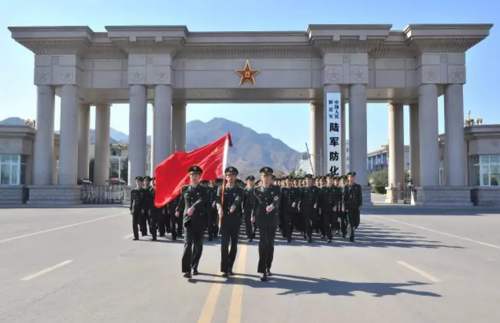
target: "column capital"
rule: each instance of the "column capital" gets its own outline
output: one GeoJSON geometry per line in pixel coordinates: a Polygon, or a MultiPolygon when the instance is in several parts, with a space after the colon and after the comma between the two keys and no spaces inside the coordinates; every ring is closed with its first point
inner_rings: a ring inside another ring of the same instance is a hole
{"type": "Polygon", "coordinates": [[[461,52],[457,53],[455,52],[451,53],[447,52],[422,52],[417,59],[417,80],[418,84],[446,84],[453,83],[464,84],[466,81],[465,53],[461,52]]]}
{"type": "Polygon", "coordinates": [[[171,64],[172,66],[172,57],[170,53],[156,53],[152,54],[130,53],[128,61],[128,81],[129,85],[137,84],[152,85],[157,85],[161,84],[166,85],[171,85],[173,82],[172,78],[173,74],[171,64]]]}
{"type": "Polygon", "coordinates": [[[39,54],[35,56],[34,81],[34,85],[59,85],[70,84],[75,85],[80,83],[81,75],[83,68],[80,58],[75,54],[60,54],[54,55],[39,54]]]}

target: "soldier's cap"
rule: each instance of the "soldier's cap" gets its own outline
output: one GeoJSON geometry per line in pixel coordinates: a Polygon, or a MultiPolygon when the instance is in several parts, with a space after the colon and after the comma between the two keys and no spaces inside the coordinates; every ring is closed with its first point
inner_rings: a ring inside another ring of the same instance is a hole
{"type": "Polygon", "coordinates": [[[136,176],[135,179],[136,180],[142,181],[143,179],[143,177],[141,176],[136,176]]]}
{"type": "Polygon", "coordinates": [[[273,169],[267,166],[266,167],[262,167],[259,172],[260,174],[267,175],[272,175],[273,173],[273,169]]]}
{"type": "Polygon", "coordinates": [[[144,175],[143,180],[146,180],[150,181],[153,179],[149,176],[145,176],[144,175]]]}
{"type": "Polygon", "coordinates": [[[312,174],[307,174],[303,177],[305,178],[309,178],[312,179],[313,178],[312,174]]]}
{"type": "Polygon", "coordinates": [[[224,172],[225,174],[229,174],[238,175],[238,169],[232,166],[229,166],[228,168],[227,166],[224,172]]]}
{"type": "Polygon", "coordinates": [[[347,173],[347,176],[354,176],[352,177],[356,176],[356,172],[354,171],[352,172],[347,173]]]}
{"type": "Polygon", "coordinates": [[[190,168],[189,166],[188,173],[191,173],[202,174],[203,171],[202,168],[197,165],[192,165],[190,168]]]}
{"type": "Polygon", "coordinates": [[[252,175],[250,175],[246,177],[246,180],[249,180],[254,181],[255,179],[256,178],[252,175]]]}

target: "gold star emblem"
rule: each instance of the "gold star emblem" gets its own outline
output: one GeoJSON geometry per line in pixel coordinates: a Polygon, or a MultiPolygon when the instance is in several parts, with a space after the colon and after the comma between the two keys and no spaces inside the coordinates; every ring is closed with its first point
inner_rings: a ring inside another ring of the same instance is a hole
{"type": "Polygon", "coordinates": [[[240,76],[240,85],[242,85],[247,82],[251,82],[253,86],[255,83],[255,77],[258,73],[258,71],[256,70],[252,70],[249,60],[246,60],[245,64],[242,70],[238,70],[236,71],[240,76]]]}

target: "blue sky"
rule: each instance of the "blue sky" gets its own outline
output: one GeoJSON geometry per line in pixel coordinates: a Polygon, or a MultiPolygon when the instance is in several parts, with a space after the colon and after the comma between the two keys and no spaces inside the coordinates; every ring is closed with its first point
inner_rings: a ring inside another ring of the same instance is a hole
{"type": "MultiPolygon", "coordinates": [[[[150,1],[144,0],[96,1],[0,1],[0,70],[2,74],[0,81],[0,120],[13,115],[29,119],[36,117],[36,93],[33,84],[33,54],[12,40],[6,26],[17,25],[88,25],[95,31],[103,31],[106,25],[186,25],[192,31],[249,30],[305,30],[308,24],[323,23],[388,23],[393,25],[393,29],[401,29],[410,23],[493,23],[500,26],[500,1],[442,1],[350,1],[316,0],[302,1],[291,0],[285,1],[212,1],[208,0],[190,1],[150,1]]],[[[257,105],[212,104],[208,105],[188,105],[187,120],[199,119],[206,122],[214,117],[224,117],[251,127],[259,132],[266,132],[282,140],[293,148],[303,151],[309,135],[309,113],[307,104],[273,104],[257,105]]],[[[470,110],[473,117],[481,116],[485,123],[500,123],[498,99],[500,94],[500,37],[495,26],[487,39],[470,50],[467,55],[467,83],[464,88],[464,105],[465,115],[470,110]]],[[[385,104],[368,104],[368,149],[374,149],[387,142],[387,110],[385,104]]],[[[127,105],[114,105],[112,109],[111,124],[114,128],[128,133],[127,105]]],[[[444,127],[442,97],[439,105],[441,132],[444,127]]],[[[405,115],[406,122],[405,136],[408,143],[407,109],[405,115]]],[[[151,119],[147,131],[151,132],[151,119]]],[[[56,129],[60,121],[56,117],[56,129]]]]}

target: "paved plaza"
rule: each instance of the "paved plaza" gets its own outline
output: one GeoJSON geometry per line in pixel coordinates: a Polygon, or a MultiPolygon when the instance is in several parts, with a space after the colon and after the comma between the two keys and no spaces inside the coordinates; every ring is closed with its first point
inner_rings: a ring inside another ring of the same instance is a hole
{"type": "Polygon", "coordinates": [[[209,322],[441,322],[498,322],[500,298],[500,234],[500,211],[484,209],[456,210],[391,208],[387,207],[373,208],[364,212],[355,244],[337,237],[331,245],[320,240],[308,245],[299,239],[290,245],[278,238],[270,282],[261,282],[257,273],[257,242],[241,241],[235,266],[236,277],[225,279],[219,273],[220,247],[218,242],[205,242],[199,275],[189,281],[182,277],[180,270],[182,241],[173,242],[168,237],[153,243],[147,236],[138,241],[132,241],[130,216],[126,208],[116,207],[92,208],[78,208],[0,209],[0,322],[209,322]]]}

